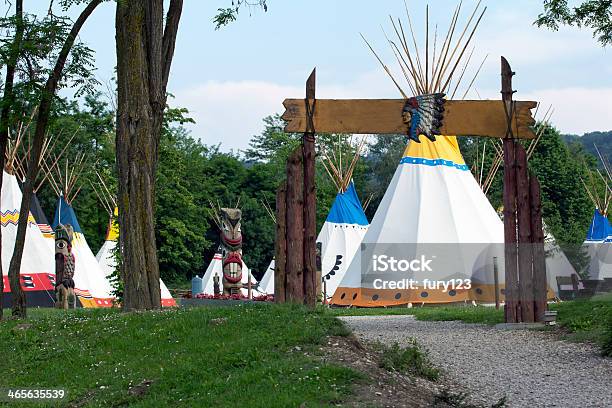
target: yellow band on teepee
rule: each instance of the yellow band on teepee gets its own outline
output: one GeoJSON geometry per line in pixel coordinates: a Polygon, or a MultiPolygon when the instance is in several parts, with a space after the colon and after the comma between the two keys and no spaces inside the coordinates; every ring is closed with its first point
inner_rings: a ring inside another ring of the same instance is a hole
{"type": "Polygon", "coordinates": [[[409,142],[400,164],[406,164],[437,166],[444,166],[453,167],[460,170],[469,170],[459,149],[456,136],[437,136],[435,143],[424,137],[421,137],[421,143],[409,142]]]}

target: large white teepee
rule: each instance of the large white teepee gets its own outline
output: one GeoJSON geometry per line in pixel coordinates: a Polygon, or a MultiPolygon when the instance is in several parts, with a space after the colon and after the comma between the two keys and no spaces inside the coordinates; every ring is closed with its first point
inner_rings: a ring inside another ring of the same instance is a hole
{"type": "MultiPolygon", "coordinates": [[[[202,283],[203,293],[207,295],[214,295],[214,278],[216,274],[219,278],[220,291],[223,292],[223,272],[222,257],[221,253],[217,252],[214,255],[202,279],[202,283]]],[[[257,295],[255,288],[257,284],[251,275],[250,271],[246,264],[242,260],[242,274],[241,283],[245,286],[248,282],[249,277],[251,278],[252,292],[253,295],[257,295]]],[[[248,296],[248,289],[244,288],[240,290],[244,296],[248,296]]]]}
{"type": "MultiPolygon", "coordinates": [[[[46,242],[32,215],[29,213],[25,243],[21,266],[20,277],[21,288],[25,291],[28,306],[39,306],[52,307],[54,303],[55,270],[54,253],[51,247],[46,242]]],[[[21,206],[22,194],[15,176],[4,171],[1,195],[2,261],[2,278],[4,282],[4,295],[10,294],[8,275],[9,266],[13,253],[17,231],[17,224],[20,217],[19,211],[21,206]]],[[[11,301],[5,296],[5,307],[11,301]]]]}
{"type": "MultiPolygon", "coordinates": [[[[363,240],[366,245],[424,244],[422,250],[432,244],[440,244],[457,252],[457,257],[453,273],[446,270],[440,276],[434,267],[434,272],[416,272],[410,277],[416,282],[415,289],[392,290],[363,286],[362,281],[362,268],[367,273],[370,266],[361,263],[361,255],[355,256],[332,299],[333,305],[384,306],[414,302],[441,303],[468,300],[494,301],[493,260],[497,256],[501,283],[503,278],[503,224],[490,204],[463,160],[455,136],[438,136],[435,143],[421,136],[421,143],[410,142],[363,240]],[[472,288],[452,290],[431,289],[424,287],[424,279],[446,281],[453,279],[472,279],[472,288]]],[[[412,245],[411,250],[418,248],[412,245]]],[[[428,250],[436,250],[430,246],[428,250]]]]}
{"type": "MultiPolygon", "coordinates": [[[[113,214],[109,221],[108,231],[104,243],[96,255],[96,259],[105,276],[110,285],[110,278],[116,268],[115,248],[116,248],[119,235],[119,230],[116,222],[115,221],[118,215],[118,209],[115,207],[113,214]]],[[[162,307],[171,307],[176,306],[176,302],[167,288],[162,279],[160,279],[161,301],[162,307]]]]}

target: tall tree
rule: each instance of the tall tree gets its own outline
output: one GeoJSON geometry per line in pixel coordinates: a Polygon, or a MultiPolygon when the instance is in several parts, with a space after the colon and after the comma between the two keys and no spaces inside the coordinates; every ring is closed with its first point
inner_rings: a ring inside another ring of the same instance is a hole
{"type": "MultiPolygon", "coordinates": [[[[102,0],[91,0],[78,17],[64,41],[60,52],[41,92],[38,106],[35,129],[25,182],[23,186],[23,195],[19,214],[29,214],[31,201],[34,185],[39,169],[39,163],[50,116],[53,101],[69,55],[77,37],[85,22],[102,0]]],[[[9,279],[13,294],[13,302],[12,315],[26,318],[26,306],[25,297],[20,288],[19,278],[28,222],[28,216],[20,216],[18,223],[18,227],[14,251],[9,268],[9,279]]]]}
{"type": "MultiPolygon", "coordinates": [[[[0,170],[4,170],[5,160],[5,153],[8,141],[10,116],[14,98],[13,88],[17,63],[22,43],[24,29],[23,18],[23,0],[17,0],[15,6],[15,34],[9,50],[9,57],[6,66],[6,73],[0,118],[0,170]]],[[[0,320],[3,316],[3,303],[4,281],[1,261],[0,263],[0,320]]],[[[14,292],[23,296],[20,285],[14,292]]],[[[0,187],[2,184],[4,171],[0,171],[0,187]]],[[[1,257],[2,237],[0,227],[0,255],[1,257]]]]}
{"type": "Polygon", "coordinates": [[[161,308],[158,259],[155,238],[155,181],[164,110],[166,106],[167,86],[183,4],[183,0],[170,0],[164,28],[164,17],[163,0],[117,1],[116,18],[117,85],[118,92],[117,111],[116,158],[118,168],[119,182],[118,200],[119,208],[121,275],[125,286],[123,304],[124,310],[161,308]]]}
{"type": "Polygon", "coordinates": [[[593,29],[593,36],[604,46],[612,44],[612,0],[590,0],[584,1],[576,6],[570,7],[567,0],[544,0],[544,12],[539,15],[535,23],[539,28],[543,26],[556,31],[560,25],[565,25],[581,27],[587,27],[593,29]]]}

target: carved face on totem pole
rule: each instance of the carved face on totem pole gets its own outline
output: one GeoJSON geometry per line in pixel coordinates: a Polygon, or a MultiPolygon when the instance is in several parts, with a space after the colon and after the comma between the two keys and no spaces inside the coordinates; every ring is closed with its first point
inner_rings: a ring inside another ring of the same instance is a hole
{"type": "Polygon", "coordinates": [[[222,263],[223,267],[223,290],[225,295],[234,294],[238,294],[242,286],[241,282],[242,278],[242,245],[241,222],[241,209],[220,208],[221,232],[222,263]]]}
{"type": "Polygon", "coordinates": [[[71,225],[60,225],[56,226],[55,235],[55,255],[56,291],[57,307],[66,309],[70,306],[75,306],[74,289],[75,285],[73,280],[75,271],[75,258],[72,252],[73,229],[71,225]]]}

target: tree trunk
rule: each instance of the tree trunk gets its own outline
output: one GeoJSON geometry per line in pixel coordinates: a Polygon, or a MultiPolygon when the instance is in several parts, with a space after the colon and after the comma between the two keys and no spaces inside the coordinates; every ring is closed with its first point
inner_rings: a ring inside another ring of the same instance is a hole
{"type": "Polygon", "coordinates": [[[116,150],[119,181],[118,201],[121,242],[121,277],[124,282],[123,310],[153,309],[161,307],[160,277],[155,238],[155,184],[159,144],[166,101],[166,88],[183,4],[182,0],[171,0],[164,30],[163,0],[132,0],[128,2],[117,2],[116,19],[117,85],[118,93],[116,150]]]}
{"type": "MultiPolygon", "coordinates": [[[[24,29],[23,20],[23,0],[17,0],[15,6],[16,27],[15,32],[15,36],[10,51],[11,53],[7,64],[3,98],[2,103],[2,108],[0,116],[0,169],[4,169],[5,165],[5,153],[9,135],[10,117],[14,96],[13,91],[14,77],[17,63],[20,53],[24,29]]],[[[3,317],[3,302],[4,282],[2,264],[0,261],[0,321],[3,317]]],[[[2,233],[0,227],[0,257],[1,259],[2,237],[2,233]]],[[[2,186],[3,180],[3,171],[0,171],[0,186],[2,186]]],[[[16,290],[21,291],[21,285],[16,290]]]]}
{"type": "Polygon", "coordinates": [[[26,178],[23,188],[23,192],[15,246],[9,269],[9,279],[13,294],[13,307],[12,312],[13,316],[26,318],[26,305],[25,296],[22,291],[15,289],[21,286],[19,281],[21,264],[25,242],[31,200],[35,180],[39,170],[39,163],[50,114],[52,103],[68,56],[79,32],[87,19],[102,0],[92,0],[79,15],[65,41],[52,71],[41,94],[41,100],[39,105],[35,131],[31,149],[26,178]]]}

